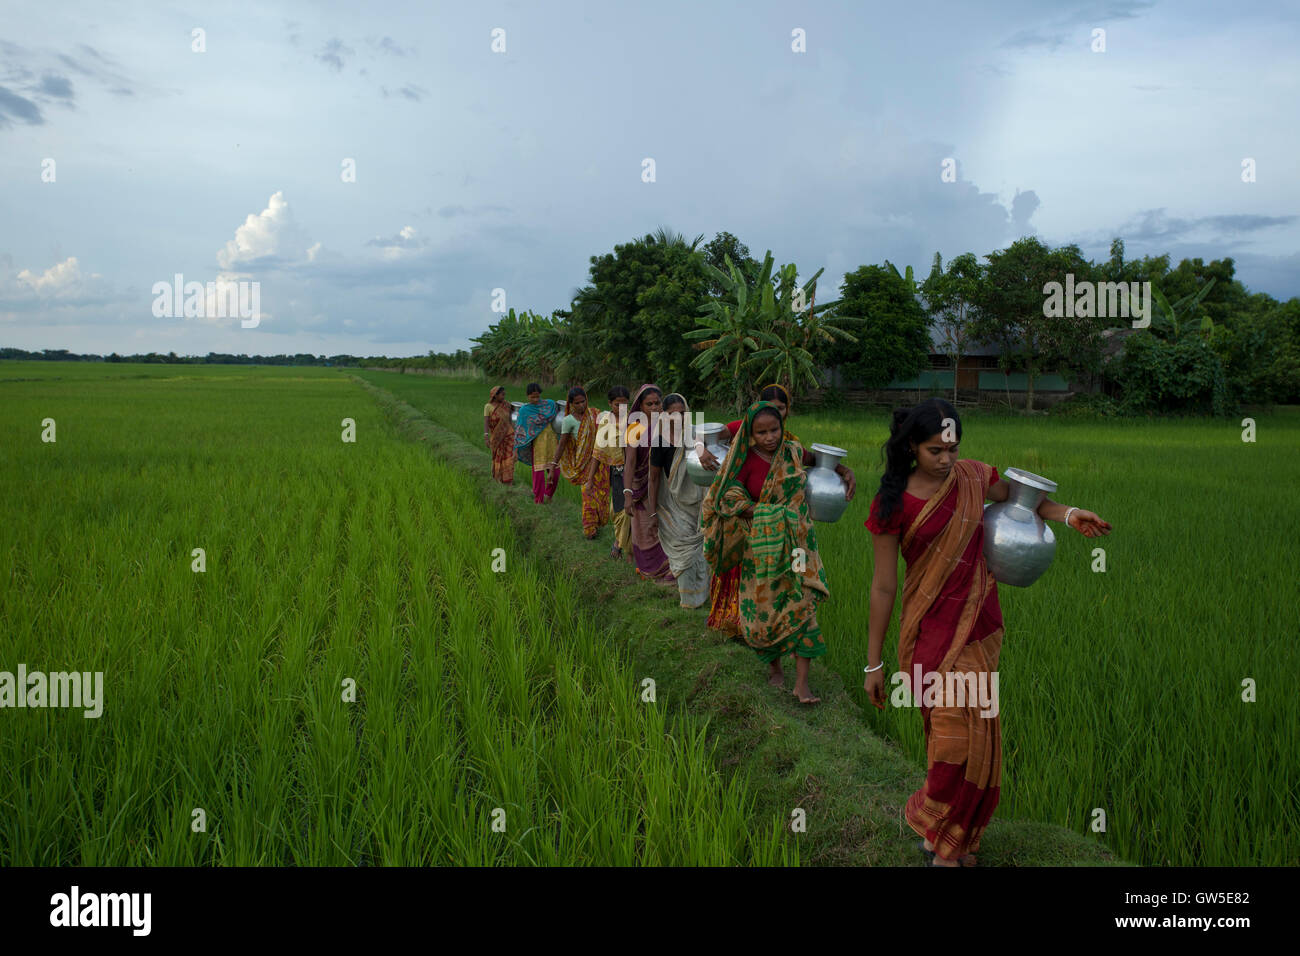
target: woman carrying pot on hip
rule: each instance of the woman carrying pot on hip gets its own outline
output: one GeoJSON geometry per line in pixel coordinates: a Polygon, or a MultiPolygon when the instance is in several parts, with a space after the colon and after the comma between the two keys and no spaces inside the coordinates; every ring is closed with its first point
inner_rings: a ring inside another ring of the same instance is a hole
{"type": "MultiPolygon", "coordinates": [[[[920,706],[928,756],[925,783],[908,799],[904,813],[932,866],[973,866],[982,835],[998,802],[1001,772],[1000,720],[996,704],[931,696],[932,687],[956,687],[949,673],[961,674],[965,687],[993,688],[1003,639],[1003,624],[996,585],[984,560],[983,502],[1008,500],[1010,487],[990,464],[957,457],[963,427],[953,406],[934,397],[910,409],[896,409],[883,453],[887,465],[865,526],[873,533],[874,567],[869,606],[869,646],[864,689],[876,707],[883,709],[885,700],[882,648],[897,593],[897,563],[900,551],[906,562],[898,651],[899,673],[920,706]],[[917,668],[930,688],[910,687],[917,668]]],[[[1112,526],[1090,511],[1064,506],[1045,498],[1036,511],[1045,520],[1063,521],[1087,537],[1109,534],[1112,526]]]]}

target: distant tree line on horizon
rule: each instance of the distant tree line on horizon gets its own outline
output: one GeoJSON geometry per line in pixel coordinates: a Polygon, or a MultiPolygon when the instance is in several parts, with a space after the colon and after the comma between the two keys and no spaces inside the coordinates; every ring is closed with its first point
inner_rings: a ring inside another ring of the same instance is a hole
{"type": "Polygon", "coordinates": [[[34,352],[5,346],[0,349],[0,360],[104,362],[142,364],[225,364],[248,365],[404,368],[456,371],[469,371],[473,369],[470,353],[464,349],[451,353],[438,353],[431,351],[426,355],[401,358],[382,356],[361,357],[345,354],[329,356],[305,353],[273,355],[269,356],[210,352],[203,356],[181,356],[174,352],[121,355],[115,352],[109,355],[73,353],[65,349],[46,349],[34,352]]]}

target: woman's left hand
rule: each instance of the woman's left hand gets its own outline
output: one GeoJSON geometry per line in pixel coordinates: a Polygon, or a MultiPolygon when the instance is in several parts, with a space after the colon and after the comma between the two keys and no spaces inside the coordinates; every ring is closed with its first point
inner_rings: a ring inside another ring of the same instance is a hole
{"type": "Polygon", "coordinates": [[[856,487],[855,477],[853,471],[845,466],[840,466],[844,470],[839,474],[846,486],[846,500],[851,501],[855,495],[856,487]]]}
{"type": "Polygon", "coordinates": [[[1070,516],[1070,525],[1086,537],[1091,538],[1109,534],[1112,529],[1111,524],[1105,521],[1093,512],[1076,508],[1070,516]]]}

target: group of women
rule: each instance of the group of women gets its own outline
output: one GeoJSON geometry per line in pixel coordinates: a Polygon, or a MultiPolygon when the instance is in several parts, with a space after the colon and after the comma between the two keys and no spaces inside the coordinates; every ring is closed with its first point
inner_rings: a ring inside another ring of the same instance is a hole
{"type": "MultiPolygon", "coordinates": [[[[815,459],[788,427],[791,397],[781,385],[768,385],[740,419],[726,425],[733,439],[725,460],[719,463],[700,441],[693,444],[703,467],[721,472],[707,488],[690,482],[685,465],[686,441],[680,424],[690,414],[686,398],[646,383],[632,396],[622,386],[609,390],[610,412],[596,412],[582,388],[571,388],[558,442],[550,426],[559,408],[533,383],[513,429],[502,386],[493,389],[483,415],[496,480],[511,483],[516,459],[532,464],[535,502],[549,502],[560,472],[582,488],[583,533],[591,540],[610,519],[616,525],[612,557],[627,557],[641,576],[677,590],[683,608],[709,607],[708,626],[747,643],[767,666],[769,684],[784,687],[783,658],[796,659],[795,697],[806,705],[820,702],[809,686],[810,662],[827,652],[815,608],[830,593],[805,492],[806,469],[815,459]],[[620,404],[654,422],[658,413],[670,413],[666,440],[648,441],[640,417],[620,436],[621,448],[597,440],[605,414],[618,415],[620,404]]],[[[898,557],[906,561],[896,674],[919,701],[922,688],[910,686],[915,666],[925,675],[959,672],[986,687],[997,666],[1004,631],[996,587],[983,557],[983,503],[1008,499],[1011,490],[991,465],[957,456],[962,430],[956,409],[934,397],[911,408],[895,410],[883,450],[886,467],[865,524],[872,534],[874,557],[864,689],[877,707],[884,708],[883,642],[896,600],[898,557]]],[[[983,715],[980,702],[944,700],[920,707],[927,748],[927,778],[903,808],[905,819],[919,836],[921,851],[933,866],[970,866],[998,800],[1001,765],[999,717],[983,715]]],[[[1037,510],[1042,519],[1064,522],[1088,538],[1110,533],[1111,526],[1092,512],[1045,499],[1037,510]]],[[[852,470],[838,466],[848,500],[857,490],[852,470]]]]}

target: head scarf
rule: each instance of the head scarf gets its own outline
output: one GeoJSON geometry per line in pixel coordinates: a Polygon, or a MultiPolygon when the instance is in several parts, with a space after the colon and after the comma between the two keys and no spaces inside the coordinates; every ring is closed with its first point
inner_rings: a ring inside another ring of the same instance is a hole
{"type": "Polygon", "coordinates": [[[538,404],[528,403],[519,408],[516,421],[515,446],[519,448],[530,445],[540,432],[551,424],[558,413],[559,407],[556,401],[549,399],[541,399],[538,404]]]}
{"type": "Polygon", "coordinates": [[[498,392],[504,392],[504,386],[498,385],[493,387],[490,391],[489,396],[489,402],[492,402],[496,396],[498,392]]]}
{"type": "MultiPolygon", "coordinates": [[[[629,461],[625,458],[624,479],[624,488],[632,491],[631,498],[633,502],[641,500],[648,492],[649,460],[650,440],[643,438],[646,431],[654,422],[637,422],[629,425],[626,438],[629,461]]],[[[628,412],[629,419],[633,413],[642,411],[641,406],[648,392],[652,389],[662,395],[662,390],[652,382],[640,386],[629,405],[628,412]]]]}
{"type": "MultiPolygon", "coordinates": [[[[738,477],[753,441],[753,423],[760,411],[769,410],[780,419],[780,411],[770,401],[757,401],[747,409],[735,438],[717,476],[707,490],[702,511],[701,526],[704,533],[705,554],[717,575],[724,573],[740,561],[747,540],[747,530],[735,519],[744,503],[735,499],[724,501],[728,489],[735,487],[744,490],[746,499],[750,494],[738,477]]],[[[787,466],[797,469],[803,456],[791,440],[785,438],[773,458],[771,470],[779,474],[787,466]]]]}

